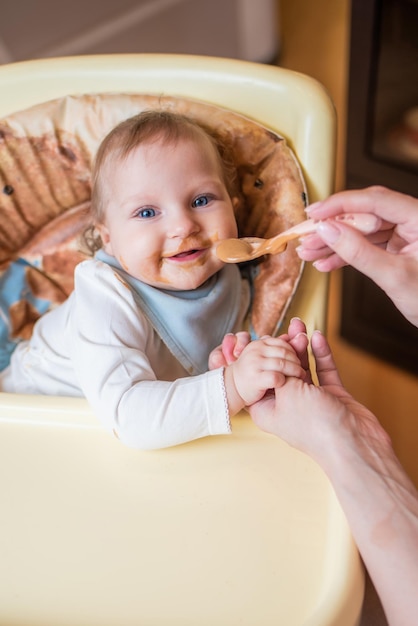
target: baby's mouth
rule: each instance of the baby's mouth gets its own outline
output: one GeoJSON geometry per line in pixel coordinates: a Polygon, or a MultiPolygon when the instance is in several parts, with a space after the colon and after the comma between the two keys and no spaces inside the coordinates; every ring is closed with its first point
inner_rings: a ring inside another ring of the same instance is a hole
{"type": "Polygon", "coordinates": [[[170,260],[179,261],[183,261],[194,260],[203,255],[207,248],[192,248],[187,250],[183,251],[171,256],[167,257],[170,260]]]}
{"type": "Polygon", "coordinates": [[[164,256],[166,260],[177,262],[193,261],[202,257],[212,246],[212,242],[208,240],[196,240],[188,239],[190,240],[185,240],[178,246],[177,250],[164,256]]]}

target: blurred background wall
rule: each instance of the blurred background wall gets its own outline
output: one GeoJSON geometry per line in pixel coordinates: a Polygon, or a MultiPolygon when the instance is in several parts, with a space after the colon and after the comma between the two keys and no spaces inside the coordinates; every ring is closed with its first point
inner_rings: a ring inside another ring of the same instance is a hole
{"type": "Polygon", "coordinates": [[[2,0],[1,7],[0,40],[0,62],[5,63],[33,58],[83,54],[143,52],[148,53],[186,53],[221,56],[263,62],[272,62],[278,53],[278,13],[276,0],[91,0],[74,0],[70,3],[57,2],[53,0],[2,0]]]}

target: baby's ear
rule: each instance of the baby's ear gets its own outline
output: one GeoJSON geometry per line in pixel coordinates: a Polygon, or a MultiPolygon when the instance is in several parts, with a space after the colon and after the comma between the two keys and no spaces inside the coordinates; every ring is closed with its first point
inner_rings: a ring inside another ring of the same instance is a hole
{"type": "Polygon", "coordinates": [[[110,236],[108,228],[103,224],[96,224],[95,229],[100,236],[103,246],[104,250],[109,254],[112,254],[112,248],[110,240],[110,236]]]}
{"type": "Polygon", "coordinates": [[[236,211],[239,205],[239,198],[236,196],[234,196],[230,199],[232,200],[232,204],[234,211],[236,211]]]}

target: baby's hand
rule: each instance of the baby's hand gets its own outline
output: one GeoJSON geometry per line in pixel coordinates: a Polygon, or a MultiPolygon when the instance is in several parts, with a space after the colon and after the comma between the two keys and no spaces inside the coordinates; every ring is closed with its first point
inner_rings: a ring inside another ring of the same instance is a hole
{"type": "Polygon", "coordinates": [[[267,336],[249,343],[243,349],[239,358],[225,367],[225,386],[230,414],[233,415],[243,408],[260,400],[268,390],[279,387],[284,384],[286,377],[295,377],[304,379],[306,373],[301,364],[300,360],[295,351],[285,338],[267,336]]]}
{"type": "Polygon", "coordinates": [[[211,370],[228,365],[235,361],[240,355],[245,347],[250,343],[251,339],[250,334],[245,331],[240,331],[235,334],[231,333],[225,335],[221,345],[214,349],[209,355],[208,368],[211,370]]]}

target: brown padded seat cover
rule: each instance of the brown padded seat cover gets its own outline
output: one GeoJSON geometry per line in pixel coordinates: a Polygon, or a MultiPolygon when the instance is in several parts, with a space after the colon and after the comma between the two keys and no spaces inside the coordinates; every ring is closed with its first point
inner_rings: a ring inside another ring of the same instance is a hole
{"type": "MultiPolygon", "coordinates": [[[[121,94],[71,96],[44,103],[14,114],[0,121],[0,271],[6,268],[11,260],[22,257],[37,265],[38,269],[33,270],[29,282],[34,293],[55,303],[62,302],[72,290],[74,266],[88,255],[80,246],[80,236],[89,222],[90,178],[91,164],[100,141],[119,122],[145,109],[160,108],[179,111],[213,126],[230,139],[237,168],[241,195],[236,214],[240,235],[269,237],[305,219],[306,189],[299,165],[284,138],[257,123],[227,110],[192,99],[146,95],[121,94]]],[[[257,336],[276,333],[297,286],[302,270],[302,264],[294,249],[295,245],[290,244],[284,253],[267,257],[257,266],[251,322],[257,336]]],[[[23,307],[20,315],[29,317],[25,320],[19,319],[18,325],[23,329],[21,336],[28,336],[35,320],[27,308],[23,307]]]]}

